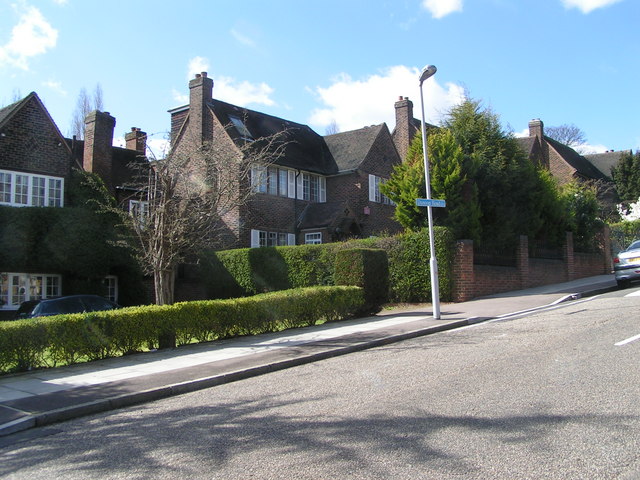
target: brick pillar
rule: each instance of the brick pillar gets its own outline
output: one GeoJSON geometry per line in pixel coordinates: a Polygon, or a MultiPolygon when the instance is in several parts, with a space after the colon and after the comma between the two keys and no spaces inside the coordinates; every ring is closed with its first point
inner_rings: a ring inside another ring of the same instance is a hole
{"type": "Polygon", "coordinates": [[[396,119],[396,125],[393,134],[393,138],[396,148],[401,159],[403,162],[405,160],[406,154],[416,132],[416,128],[413,124],[413,103],[406,97],[399,97],[399,100],[395,103],[396,119]]]}
{"type": "Polygon", "coordinates": [[[573,236],[572,232],[566,232],[566,237],[565,242],[563,246],[563,257],[565,268],[565,276],[567,281],[572,281],[575,277],[574,247],[573,244],[573,236]]]}
{"type": "Polygon", "coordinates": [[[519,243],[516,254],[517,269],[519,278],[520,288],[524,289],[530,286],[529,254],[528,247],[528,237],[522,234],[519,238],[519,243]]]}
{"type": "Polygon", "coordinates": [[[611,247],[610,230],[609,226],[605,224],[601,233],[601,243],[603,262],[603,274],[610,274],[613,270],[611,247]]]}
{"type": "Polygon", "coordinates": [[[190,95],[189,114],[189,129],[191,137],[189,143],[193,142],[195,146],[212,140],[213,129],[211,116],[209,110],[209,105],[212,101],[212,92],[214,84],[213,80],[207,77],[207,71],[200,74],[196,74],[194,79],[189,82],[190,95]]]}
{"type": "Polygon", "coordinates": [[[474,271],[473,248],[473,240],[457,240],[455,247],[455,252],[453,266],[453,300],[456,302],[462,302],[470,300],[475,297],[475,280],[474,271]]]}
{"type": "Polygon", "coordinates": [[[83,163],[83,167],[85,171],[98,174],[102,179],[110,190],[113,190],[112,179],[112,150],[113,136],[116,120],[107,112],[102,112],[95,110],[87,115],[85,119],[85,129],[83,163]]]}
{"type": "Polygon", "coordinates": [[[146,145],[147,135],[140,128],[132,127],[130,132],[125,135],[126,147],[128,149],[137,151],[140,156],[146,156],[146,145]]]}

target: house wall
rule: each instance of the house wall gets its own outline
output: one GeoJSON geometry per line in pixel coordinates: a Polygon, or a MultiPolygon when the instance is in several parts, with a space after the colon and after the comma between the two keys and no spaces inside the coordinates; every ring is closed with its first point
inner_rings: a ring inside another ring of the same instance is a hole
{"type": "Polygon", "coordinates": [[[357,221],[361,227],[363,237],[384,233],[398,233],[403,229],[393,218],[395,206],[369,201],[369,173],[384,179],[390,178],[394,166],[401,162],[388,129],[384,128],[375,140],[369,153],[356,171],[348,174],[331,177],[327,182],[327,201],[336,201],[347,202],[353,210],[357,221]]]}
{"type": "Polygon", "coordinates": [[[67,178],[71,172],[72,160],[70,151],[54,126],[51,119],[42,109],[37,99],[33,96],[21,109],[17,111],[2,129],[0,139],[0,168],[24,172],[62,177],[67,178]]]}

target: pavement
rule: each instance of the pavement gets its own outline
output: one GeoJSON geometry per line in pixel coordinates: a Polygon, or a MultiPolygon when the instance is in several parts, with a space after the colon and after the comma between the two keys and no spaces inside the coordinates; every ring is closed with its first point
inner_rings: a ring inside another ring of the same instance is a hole
{"type": "Polygon", "coordinates": [[[617,288],[614,275],[601,275],[563,283],[493,295],[466,302],[442,304],[440,319],[434,320],[430,303],[417,308],[385,310],[375,316],[274,333],[204,343],[69,366],[0,376],[0,436],[81,416],[115,409],[210,387],[365,349],[457,328],[492,319],[522,315],[563,302],[607,292],[617,288]]]}

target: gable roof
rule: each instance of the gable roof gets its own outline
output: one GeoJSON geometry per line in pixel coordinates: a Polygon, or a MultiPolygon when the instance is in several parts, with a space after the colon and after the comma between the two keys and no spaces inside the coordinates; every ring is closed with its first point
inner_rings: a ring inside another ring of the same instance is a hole
{"type": "MultiPolygon", "coordinates": [[[[18,101],[0,109],[0,128],[4,127],[3,126],[24,103],[26,103],[28,96],[18,101]]],[[[33,95],[35,93],[31,92],[33,93],[29,95],[33,95]]]]}
{"type": "Polygon", "coordinates": [[[18,112],[30,102],[34,101],[50,123],[50,125],[63,146],[64,144],[71,154],[71,150],[65,138],[60,131],[57,125],[51,116],[36,92],[32,92],[20,100],[1,109],[0,110],[0,129],[4,127],[13,117],[18,112]]]}
{"type": "Polygon", "coordinates": [[[380,133],[386,126],[385,123],[363,128],[356,130],[325,136],[324,139],[337,165],[340,172],[355,170],[367,156],[380,133]]]}
{"type": "Polygon", "coordinates": [[[616,167],[621,157],[626,154],[631,154],[633,150],[625,150],[621,151],[615,151],[593,154],[584,155],[584,158],[588,161],[604,175],[608,178],[611,178],[611,171],[613,167],[616,167]]]}
{"type": "Polygon", "coordinates": [[[559,142],[549,137],[545,136],[545,139],[556,151],[577,173],[586,178],[593,179],[605,179],[606,177],[602,172],[582,156],[570,147],[559,142]]]}

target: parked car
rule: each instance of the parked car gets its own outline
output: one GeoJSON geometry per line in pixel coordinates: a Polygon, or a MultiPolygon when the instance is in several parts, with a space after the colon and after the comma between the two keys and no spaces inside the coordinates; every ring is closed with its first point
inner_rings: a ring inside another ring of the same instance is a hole
{"type": "Polygon", "coordinates": [[[41,316],[48,316],[60,314],[75,313],[109,310],[120,308],[118,304],[100,296],[96,295],[73,295],[47,299],[29,300],[22,303],[16,313],[16,319],[31,318],[41,316]]]}
{"type": "Polygon", "coordinates": [[[619,287],[624,288],[632,281],[640,280],[640,240],[636,240],[625,250],[619,253],[614,259],[614,268],[615,278],[619,287]]]}

